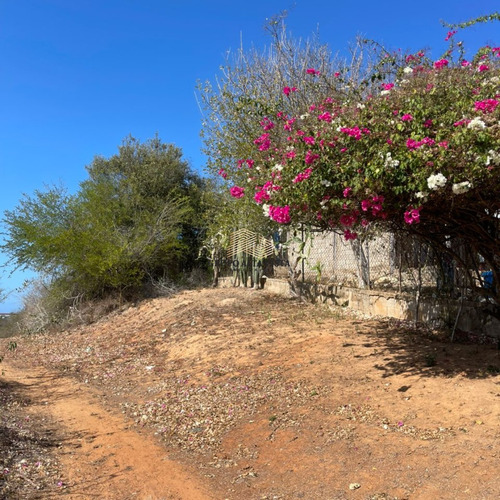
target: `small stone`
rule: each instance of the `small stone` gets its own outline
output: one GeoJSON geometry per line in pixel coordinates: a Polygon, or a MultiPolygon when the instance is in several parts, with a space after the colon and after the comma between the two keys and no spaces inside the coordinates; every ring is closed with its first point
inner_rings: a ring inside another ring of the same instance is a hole
{"type": "Polygon", "coordinates": [[[355,490],[360,488],[362,486],[358,483],[352,483],[349,485],[349,489],[351,490],[355,490]]]}

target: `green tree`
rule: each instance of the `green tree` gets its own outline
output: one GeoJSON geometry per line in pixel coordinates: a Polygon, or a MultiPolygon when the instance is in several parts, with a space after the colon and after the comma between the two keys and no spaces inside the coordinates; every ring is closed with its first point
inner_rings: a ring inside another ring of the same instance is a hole
{"type": "Polygon", "coordinates": [[[79,191],[71,196],[62,188],[57,187],[35,192],[33,196],[25,195],[14,210],[5,212],[6,239],[2,248],[10,257],[12,263],[19,268],[29,268],[49,276],[53,287],[60,286],[72,295],[101,296],[109,291],[135,289],[149,281],[163,275],[175,279],[192,266],[197,255],[200,236],[199,217],[201,194],[204,188],[202,180],[192,172],[179,147],[164,143],[157,137],[142,143],[129,136],[122,143],[117,154],[109,158],[97,156],[87,168],[89,178],[81,183],[79,191]]]}

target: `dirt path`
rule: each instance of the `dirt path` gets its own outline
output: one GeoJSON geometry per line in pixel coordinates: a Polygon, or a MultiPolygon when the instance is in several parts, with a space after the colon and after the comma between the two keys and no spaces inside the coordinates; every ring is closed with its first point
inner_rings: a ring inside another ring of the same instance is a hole
{"type": "Polygon", "coordinates": [[[165,449],[159,446],[149,437],[129,428],[123,416],[104,410],[99,401],[99,394],[65,377],[42,368],[22,370],[4,362],[2,368],[4,381],[18,387],[31,402],[29,411],[44,419],[54,421],[61,433],[58,454],[64,473],[60,496],[69,499],[86,499],[90,498],[123,500],[130,499],[176,499],[203,500],[212,498],[190,471],[169,460],[165,449]]]}

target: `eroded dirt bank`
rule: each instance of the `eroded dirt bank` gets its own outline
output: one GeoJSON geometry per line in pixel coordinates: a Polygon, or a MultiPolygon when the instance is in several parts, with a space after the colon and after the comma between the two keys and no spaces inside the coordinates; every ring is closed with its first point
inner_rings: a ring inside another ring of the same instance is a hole
{"type": "Polygon", "coordinates": [[[17,390],[32,400],[26,411],[47,417],[59,441],[52,451],[61,465],[57,484],[46,497],[123,499],[128,498],[305,499],[497,499],[500,486],[498,473],[500,426],[500,359],[495,345],[449,344],[433,334],[417,331],[402,323],[368,320],[251,290],[218,289],[185,292],[167,299],[155,299],[121,311],[94,324],[57,334],[17,339],[18,348],[4,359],[2,383],[17,384],[17,390]]]}

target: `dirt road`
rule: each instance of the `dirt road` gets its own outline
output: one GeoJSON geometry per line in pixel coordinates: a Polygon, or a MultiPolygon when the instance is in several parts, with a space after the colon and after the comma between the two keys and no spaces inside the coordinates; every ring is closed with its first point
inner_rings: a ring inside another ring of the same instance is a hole
{"type": "Polygon", "coordinates": [[[193,472],[168,458],[167,451],[148,435],[138,432],[120,413],[112,412],[100,402],[100,394],[60,374],[43,368],[19,369],[7,363],[2,363],[3,382],[16,386],[18,391],[30,398],[29,413],[57,425],[57,455],[63,472],[59,494],[53,494],[69,499],[166,499],[207,500],[212,498],[193,472]]]}

